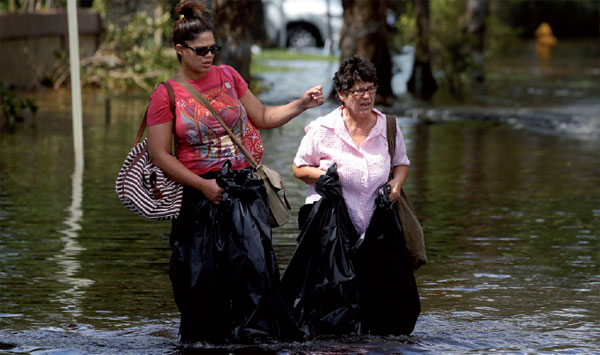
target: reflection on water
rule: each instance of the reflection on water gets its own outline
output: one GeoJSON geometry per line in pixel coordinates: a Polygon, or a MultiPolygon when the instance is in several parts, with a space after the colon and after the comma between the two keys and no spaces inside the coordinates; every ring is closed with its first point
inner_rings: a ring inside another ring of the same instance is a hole
{"type": "MultiPolygon", "coordinates": [[[[102,95],[88,94],[84,106],[85,170],[68,174],[73,168],[70,110],[61,103],[68,99],[60,94],[39,96],[40,109],[35,123],[20,126],[15,135],[0,134],[0,350],[15,353],[131,353],[135,354],[264,352],[413,353],[541,353],[546,352],[599,353],[600,315],[600,142],[535,133],[485,122],[449,122],[425,125],[411,118],[399,117],[412,164],[406,188],[426,231],[429,263],[416,273],[423,310],[412,337],[319,338],[308,342],[267,344],[259,348],[231,346],[217,348],[199,344],[192,351],[177,344],[178,313],[173,301],[167,272],[170,253],[168,245],[169,223],[149,221],[134,215],[121,205],[113,190],[116,174],[134,138],[148,98],[121,97],[112,99],[110,120],[104,117],[102,95]]],[[[283,128],[263,132],[265,163],[281,172],[295,216],[304,199],[305,185],[291,176],[291,161],[308,122],[334,108],[329,104],[304,113],[283,128]]],[[[298,231],[295,220],[274,231],[274,246],[282,270],[294,251],[298,231]]]]}
{"type": "Polygon", "coordinates": [[[78,231],[81,230],[80,221],[83,216],[83,211],[81,207],[83,196],[83,168],[80,164],[76,164],[74,172],[71,177],[72,179],[72,202],[67,210],[68,215],[64,223],[68,228],[58,231],[64,235],[59,240],[65,244],[60,251],[53,259],[62,270],[57,273],[57,280],[71,287],[61,291],[55,297],[57,301],[63,304],[62,308],[64,312],[69,312],[74,318],[82,313],[80,305],[81,299],[84,295],[84,288],[92,285],[94,281],[84,278],[77,277],[81,267],[78,257],[84,249],[77,240],[78,236],[78,231]]]}

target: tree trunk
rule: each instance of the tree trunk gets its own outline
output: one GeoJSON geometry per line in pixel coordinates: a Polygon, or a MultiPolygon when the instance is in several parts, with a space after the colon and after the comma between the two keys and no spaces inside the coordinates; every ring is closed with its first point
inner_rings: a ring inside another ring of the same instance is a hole
{"type": "Polygon", "coordinates": [[[486,9],[486,0],[467,0],[467,33],[469,38],[472,56],[472,77],[477,82],[484,82],[484,72],[483,68],[484,58],[484,39],[485,35],[486,9]]]}
{"type": "Polygon", "coordinates": [[[222,50],[219,56],[220,61],[235,68],[248,83],[250,79],[250,64],[251,60],[252,30],[254,7],[260,5],[260,0],[213,0],[213,7],[215,19],[215,32],[217,43],[222,44],[222,50]]]}
{"type": "MultiPolygon", "coordinates": [[[[154,42],[155,46],[160,47],[158,46],[162,45],[163,33],[162,29],[158,26],[155,26],[154,33],[154,42]]],[[[158,22],[163,15],[163,8],[161,4],[157,4],[154,10],[154,18],[155,24],[158,22]]]]}
{"type": "Polygon", "coordinates": [[[349,57],[355,54],[359,55],[371,61],[375,66],[377,70],[378,82],[378,93],[377,98],[379,103],[388,104],[393,100],[394,96],[391,84],[392,74],[392,64],[387,29],[385,21],[386,13],[386,4],[385,0],[342,0],[344,12],[343,18],[344,22],[342,27],[340,44],[341,50],[341,60],[349,57]]]}
{"type": "Polygon", "coordinates": [[[437,89],[437,85],[431,70],[431,61],[429,47],[429,0],[414,0],[417,32],[416,44],[413,69],[411,76],[407,84],[407,90],[414,95],[421,98],[429,98],[437,89]]]}

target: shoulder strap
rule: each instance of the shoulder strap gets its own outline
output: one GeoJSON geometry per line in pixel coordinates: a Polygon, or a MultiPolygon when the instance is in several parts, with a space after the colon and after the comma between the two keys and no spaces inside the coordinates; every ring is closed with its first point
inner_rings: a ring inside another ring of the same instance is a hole
{"type": "MultiPolygon", "coordinates": [[[[222,65],[222,70],[226,73],[227,77],[231,80],[231,83],[234,87],[234,91],[237,97],[237,91],[236,82],[231,71],[229,66],[225,65],[222,65]]],[[[242,131],[242,135],[244,136],[246,132],[246,127],[247,123],[251,123],[250,117],[246,111],[247,118],[246,122],[244,122],[242,131]]],[[[249,90],[249,86],[247,89],[249,90]]]]}
{"type": "Polygon", "coordinates": [[[196,89],[185,79],[181,73],[177,73],[173,78],[176,82],[186,89],[190,94],[200,102],[208,109],[210,110],[213,115],[218,121],[233,141],[238,147],[250,163],[255,169],[258,165],[254,159],[244,146],[237,136],[235,136],[228,126],[225,123],[217,112],[214,108],[203,96],[200,92],[196,89]]]}
{"type": "MultiPolygon", "coordinates": [[[[174,91],[172,87],[167,81],[159,83],[164,85],[167,90],[169,98],[169,102],[170,110],[174,116],[173,121],[173,125],[175,125],[175,104],[174,91]]],[[[142,121],[138,130],[134,144],[134,146],[139,143],[147,125],[147,118],[148,108],[147,108],[143,117],[142,121]]],[[[174,129],[173,132],[174,134],[174,129]]]]}
{"type": "Polygon", "coordinates": [[[396,136],[397,132],[396,120],[394,116],[386,115],[386,132],[388,144],[388,152],[390,156],[390,172],[389,174],[390,180],[393,176],[393,161],[395,153],[396,136]]]}
{"type": "Polygon", "coordinates": [[[173,87],[166,81],[162,82],[162,83],[165,87],[167,90],[169,98],[170,109],[173,114],[174,117],[175,115],[175,100],[173,87]]]}

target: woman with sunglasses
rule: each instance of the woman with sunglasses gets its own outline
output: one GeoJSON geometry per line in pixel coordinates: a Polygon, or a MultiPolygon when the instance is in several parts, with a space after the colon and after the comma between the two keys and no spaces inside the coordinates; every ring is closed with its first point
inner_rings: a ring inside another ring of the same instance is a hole
{"type": "MultiPolygon", "coordinates": [[[[211,112],[174,80],[169,79],[174,94],[175,110],[171,111],[169,93],[164,85],[159,85],[152,94],[147,115],[149,151],[153,162],[171,178],[184,185],[183,201],[179,217],[173,221],[170,241],[173,251],[169,272],[176,303],[181,313],[180,338],[183,342],[206,341],[213,343],[275,340],[293,334],[291,318],[280,297],[278,272],[270,239],[271,232],[268,222],[268,204],[265,193],[258,195],[265,198],[266,213],[257,213],[263,219],[252,227],[236,225],[236,216],[221,216],[221,226],[214,227],[215,215],[225,211],[230,193],[216,182],[226,164],[231,164],[232,171],[250,170],[250,164],[211,112]],[[241,243],[253,243],[264,249],[251,256],[236,254],[227,243],[223,244],[222,235],[215,235],[221,227],[242,229],[244,239],[241,243]],[[175,156],[171,154],[172,138],[175,143],[175,156]],[[208,246],[210,237],[217,242],[208,246]],[[236,260],[235,266],[226,260],[236,260]]],[[[252,127],[267,129],[281,126],[307,109],[322,104],[324,100],[321,85],[307,90],[300,98],[282,106],[266,107],[255,97],[236,70],[226,65],[214,66],[213,61],[220,48],[216,43],[212,24],[205,14],[209,13],[208,8],[200,2],[185,0],[178,5],[177,12],[181,17],[173,26],[173,41],[181,68],[179,75],[185,79],[207,99],[235,135],[246,142],[252,127]]],[[[261,147],[247,146],[259,163],[262,156],[261,147]]]]}
{"type": "Polygon", "coordinates": [[[397,128],[395,138],[395,150],[392,161],[388,149],[386,116],[374,107],[377,85],[376,69],[371,62],[359,56],[355,55],[342,61],[333,79],[335,89],[341,105],[325,116],[319,117],[307,125],[292,166],[294,175],[308,185],[306,204],[299,210],[298,219],[300,227],[299,245],[287,268],[282,280],[284,296],[295,317],[301,330],[308,336],[331,334],[359,334],[368,332],[363,321],[365,310],[360,307],[359,287],[356,282],[352,256],[368,228],[376,207],[376,199],[382,186],[390,184],[389,200],[393,202],[399,199],[402,186],[407,177],[410,164],[401,131],[397,128]],[[336,189],[333,194],[330,186],[341,186],[342,202],[330,202],[327,212],[320,212],[323,204],[316,204],[325,196],[333,201],[340,200],[336,189]],[[337,177],[332,180],[319,180],[329,176],[337,168],[337,177]],[[342,237],[338,242],[333,242],[341,233],[342,237]],[[323,236],[313,237],[323,230],[323,236]],[[333,214],[327,214],[331,209],[336,210],[333,214]],[[391,165],[393,176],[389,178],[391,165]],[[305,238],[312,241],[302,243],[305,238]]]}

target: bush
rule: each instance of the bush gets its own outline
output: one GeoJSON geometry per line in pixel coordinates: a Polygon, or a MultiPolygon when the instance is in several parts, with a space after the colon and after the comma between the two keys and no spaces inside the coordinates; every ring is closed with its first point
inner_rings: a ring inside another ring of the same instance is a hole
{"type": "Polygon", "coordinates": [[[36,104],[31,99],[25,98],[17,98],[14,89],[7,86],[2,82],[0,82],[0,104],[2,116],[6,119],[1,125],[8,127],[9,132],[13,133],[16,127],[16,123],[24,120],[24,113],[28,110],[32,113],[36,112],[38,108],[36,104]]]}
{"type": "Polygon", "coordinates": [[[110,91],[140,89],[150,92],[159,82],[167,79],[179,69],[174,50],[167,45],[167,38],[172,30],[172,20],[168,12],[157,16],[150,16],[144,12],[140,12],[123,17],[116,23],[108,23],[104,40],[99,49],[93,57],[82,60],[82,85],[97,86],[110,91]]]}

